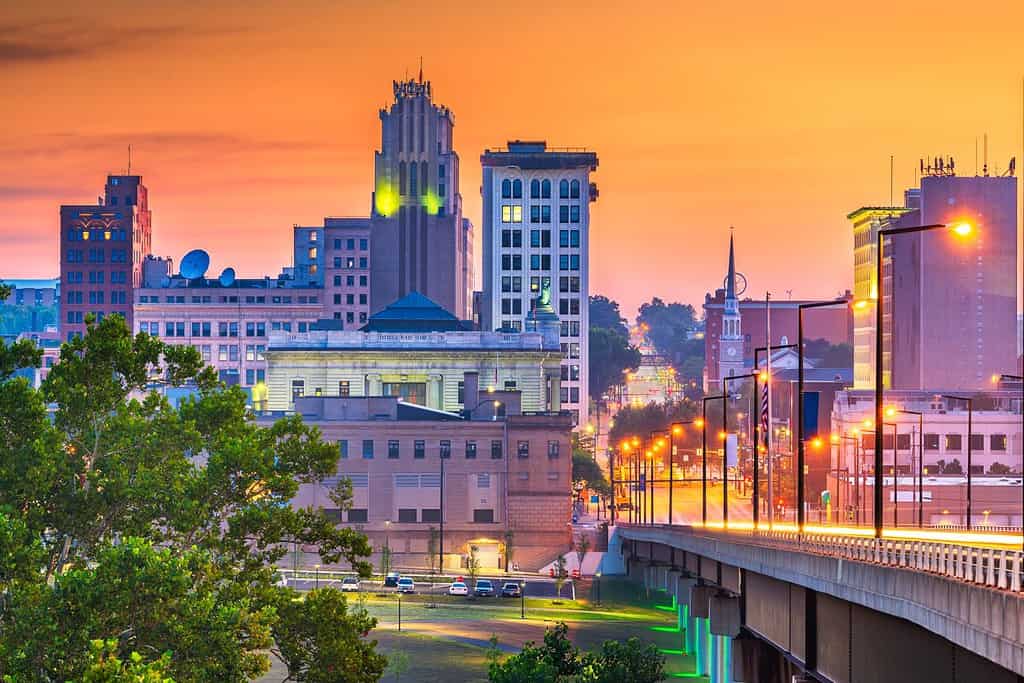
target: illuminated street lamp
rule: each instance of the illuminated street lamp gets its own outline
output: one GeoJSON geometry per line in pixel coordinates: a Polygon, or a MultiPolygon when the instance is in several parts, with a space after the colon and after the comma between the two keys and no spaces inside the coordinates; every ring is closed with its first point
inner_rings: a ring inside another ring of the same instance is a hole
{"type": "MultiPolygon", "coordinates": [[[[974,232],[973,226],[965,221],[951,227],[945,224],[938,224],[878,230],[877,235],[876,259],[875,352],[875,423],[882,423],[884,419],[883,352],[883,324],[884,280],[883,276],[884,244],[886,238],[904,234],[943,229],[950,229],[953,234],[960,237],[967,237],[974,232]]],[[[876,538],[882,538],[883,524],[882,508],[883,502],[883,452],[881,439],[875,438],[874,471],[874,532],[876,538]]],[[[970,472],[968,478],[970,482],[970,472]]]]}

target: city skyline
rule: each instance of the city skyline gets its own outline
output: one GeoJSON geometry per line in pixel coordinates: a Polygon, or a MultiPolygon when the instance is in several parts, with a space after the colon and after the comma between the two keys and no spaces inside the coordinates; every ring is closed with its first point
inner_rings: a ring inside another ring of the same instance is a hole
{"type": "Polygon", "coordinates": [[[7,214],[0,274],[7,278],[56,276],[58,205],[93,201],[98,175],[126,167],[128,143],[134,148],[133,171],[145,175],[154,212],[154,253],[179,259],[191,247],[209,249],[215,270],[230,265],[243,274],[274,273],[289,262],[292,224],[316,224],[325,215],[366,215],[370,205],[372,156],[380,141],[376,111],[388,101],[391,81],[416,74],[422,54],[425,75],[456,116],[466,218],[480,224],[480,153],[515,139],[543,138],[552,146],[582,146],[601,154],[601,200],[593,207],[592,290],[619,300],[627,316],[652,295],[697,305],[722,275],[719,255],[735,224],[738,255],[753,292],[771,289],[777,297],[829,296],[852,283],[851,236],[844,216],[851,206],[889,202],[889,155],[895,156],[894,194],[913,185],[919,157],[953,155],[963,173],[974,173],[975,140],[988,132],[989,173],[1003,173],[1011,155],[1020,157],[1020,75],[1000,51],[1024,16],[1024,10],[1008,7],[974,18],[948,8],[861,6],[852,21],[816,7],[818,32],[804,30],[811,5],[749,10],[737,17],[712,8],[653,9],[640,19],[599,7],[582,14],[545,7],[525,46],[508,52],[494,36],[514,37],[488,9],[445,9],[430,32],[402,24],[402,8],[334,8],[311,2],[300,20],[275,8],[245,9],[228,2],[209,11],[161,5],[126,14],[116,2],[90,19],[90,32],[80,32],[70,4],[55,3],[44,16],[37,8],[7,9],[0,35],[0,71],[20,98],[0,143],[9,162],[0,173],[0,203],[7,214]],[[134,82],[146,92],[116,107],[104,89],[134,82]],[[596,50],[596,41],[613,39],[605,25],[615,25],[622,50],[596,50]],[[863,50],[859,41],[865,25],[885,51],[863,50]],[[930,36],[928,45],[914,43],[914,36],[930,36]],[[924,49],[935,59],[914,59],[924,49]]]}

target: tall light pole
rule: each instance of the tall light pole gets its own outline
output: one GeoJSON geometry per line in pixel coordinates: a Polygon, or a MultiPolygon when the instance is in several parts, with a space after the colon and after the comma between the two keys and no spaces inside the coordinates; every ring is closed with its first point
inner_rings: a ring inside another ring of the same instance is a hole
{"type": "Polygon", "coordinates": [[[919,528],[923,527],[923,475],[924,471],[923,454],[923,412],[906,409],[900,409],[898,412],[902,414],[916,415],[918,418],[918,487],[917,495],[918,503],[918,524],[919,528]]]}
{"type": "Polygon", "coordinates": [[[797,526],[799,532],[803,533],[805,522],[805,425],[803,404],[804,388],[804,334],[803,315],[805,310],[809,309],[829,307],[841,305],[847,306],[851,303],[845,298],[825,301],[798,304],[798,338],[797,342],[798,362],[798,381],[796,401],[797,425],[797,526]]]}
{"type": "MultiPolygon", "coordinates": [[[[884,242],[886,238],[904,234],[950,228],[945,224],[931,224],[929,225],[878,230],[876,252],[876,304],[875,355],[875,424],[882,424],[884,420],[883,351],[883,327],[884,287],[883,266],[884,242]]],[[[884,524],[882,515],[883,495],[883,452],[881,439],[875,438],[874,471],[874,532],[876,538],[881,538],[884,524]]],[[[955,234],[962,237],[970,235],[974,228],[968,223],[960,223],[950,229],[955,234]]]]}
{"type": "Polygon", "coordinates": [[[708,396],[702,397],[702,415],[701,419],[702,437],[702,522],[706,526],[707,520],[707,402],[711,400],[725,399],[724,393],[722,396],[708,396]]]}
{"type": "Polygon", "coordinates": [[[675,422],[671,423],[669,430],[669,471],[668,520],[670,526],[673,522],[673,505],[674,473],[673,474],[674,463],[675,448],[674,436],[683,435],[685,426],[701,421],[698,419],[675,422]]]}
{"type": "MultiPolygon", "coordinates": [[[[723,425],[722,430],[724,436],[722,444],[723,456],[723,523],[727,524],[728,520],[728,433],[727,425],[728,387],[729,381],[744,379],[754,379],[756,386],[756,379],[759,374],[755,371],[748,374],[723,377],[722,382],[723,387],[722,404],[723,425]]],[[[738,446],[737,448],[737,467],[738,465],[738,446]]]]}
{"type": "Polygon", "coordinates": [[[968,531],[972,529],[972,469],[973,461],[972,438],[972,427],[973,399],[969,397],[942,394],[941,397],[950,400],[962,401],[966,404],[968,413],[967,426],[967,518],[966,522],[968,531]]]}
{"type": "MultiPolygon", "coordinates": [[[[1022,399],[1024,399],[1024,376],[1012,374],[1001,374],[994,378],[995,382],[1010,381],[1021,383],[1022,395],[1022,399]]],[[[1024,485],[1022,485],[1022,529],[1024,529],[1024,485]]],[[[1022,483],[1024,483],[1024,459],[1022,459],[1022,467],[1021,471],[1022,475],[1022,483]]],[[[1024,409],[1024,400],[1022,400],[1022,409],[1024,409]]]]}
{"type": "MultiPolygon", "coordinates": [[[[767,476],[766,496],[768,504],[769,527],[774,518],[772,466],[771,439],[772,430],[771,417],[767,397],[770,387],[771,377],[767,367],[761,374],[761,381],[765,383],[766,401],[764,408],[764,431],[763,436],[765,444],[766,478],[767,476]]],[[[755,371],[760,368],[759,353],[765,352],[768,367],[770,365],[769,351],[796,348],[797,344],[789,344],[774,346],[770,345],[771,340],[767,339],[769,346],[755,348],[754,357],[754,365],[755,371]]],[[[759,516],[759,506],[755,506],[754,524],[757,528],[759,516]]],[[[755,492],[757,492],[759,483],[755,473],[755,492]]],[[[768,303],[766,299],[766,315],[768,311],[768,303]]],[[[755,458],[755,471],[756,473],[757,462],[755,458]]]]}

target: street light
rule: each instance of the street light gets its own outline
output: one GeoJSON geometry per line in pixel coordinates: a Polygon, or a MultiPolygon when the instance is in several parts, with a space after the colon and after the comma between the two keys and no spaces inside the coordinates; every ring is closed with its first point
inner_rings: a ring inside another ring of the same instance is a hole
{"type": "MultiPolygon", "coordinates": [[[[765,450],[767,485],[766,495],[768,502],[769,526],[774,518],[772,466],[771,441],[771,418],[766,396],[766,402],[763,408],[764,414],[764,434],[757,436],[763,437],[765,444],[765,450]]],[[[764,351],[766,358],[766,366],[770,366],[770,358],[767,353],[771,350],[780,350],[796,348],[797,344],[790,344],[771,346],[769,338],[769,345],[755,348],[754,355],[754,370],[760,369],[759,354],[764,351]]],[[[768,384],[771,380],[770,371],[766,368],[755,381],[755,390],[758,379],[765,384],[766,395],[770,388],[768,384]]],[[[757,450],[755,450],[755,468],[754,481],[755,495],[759,495],[759,478],[757,456],[757,450]]],[[[755,505],[753,518],[756,529],[759,521],[759,505],[755,505]]],[[[768,312],[768,303],[766,299],[766,316],[768,312]]]]}
{"type": "Polygon", "coordinates": [[[803,399],[804,395],[804,335],[803,314],[805,310],[809,309],[829,307],[841,305],[846,306],[850,305],[849,299],[837,299],[833,300],[798,304],[798,338],[797,342],[798,362],[798,383],[796,400],[797,420],[797,523],[798,531],[802,533],[804,529],[805,519],[805,427],[803,399]]]}
{"type": "Polygon", "coordinates": [[[319,574],[320,564],[314,564],[315,576],[315,590],[318,590],[319,586],[319,574]]]}
{"type": "Polygon", "coordinates": [[[525,579],[521,579],[520,582],[521,606],[521,619],[525,619],[525,589],[526,583],[525,579]]]}
{"type": "Polygon", "coordinates": [[[682,435],[685,431],[683,426],[700,422],[700,419],[674,422],[670,425],[669,434],[669,443],[670,447],[669,454],[669,477],[668,516],[668,524],[672,526],[673,520],[673,516],[674,462],[675,448],[674,436],[682,435]]]}
{"type": "MultiPolygon", "coordinates": [[[[931,224],[929,225],[878,230],[877,235],[876,260],[876,289],[875,370],[875,423],[882,423],[884,419],[883,352],[883,309],[884,299],[883,258],[885,238],[904,234],[951,228],[945,224],[931,224]]],[[[883,529],[882,507],[883,503],[883,452],[881,439],[875,438],[874,507],[874,532],[876,538],[881,538],[883,529]]],[[[973,233],[973,227],[970,223],[962,222],[952,227],[951,232],[960,237],[965,237],[973,233]]]]}
{"type": "Polygon", "coordinates": [[[954,400],[966,402],[968,414],[967,425],[967,513],[967,528],[969,532],[972,528],[972,467],[973,461],[972,438],[973,399],[969,397],[942,394],[941,397],[950,400],[954,400]]]}
{"type": "MultiPolygon", "coordinates": [[[[748,374],[740,375],[731,375],[723,378],[722,383],[723,387],[722,402],[723,425],[720,437],[722,441],[723,472],[723,524],[727,526],[728,522],[728,446],[726,439],[728,427],[727,424],[728,388],[728,383],[734,380],[754,378],[756,382],[757,371],[748,374]]],[[[738,465],[738,452],[737,454],[737,467],[738,465]]]]}
{"type": "Polygon", "coordinates": [[[918,524],[919,528],[923,527],[923,476],[924,472],[923,455],[923,412],[905,409],[900,409],[898,412],[902,414],[916,415],[918,419],[918,490],[917,494],[918,500],[918,524]]]}
{"type": "Polygon", "coordinates": [[[707,522],[707,431],[706,427],[707,421],[707,402],[711,400],[716,400],[720,399],[725,400],[727,394],[720,396],[708,396],[702,397],[702,416],[700,421],[700,425],[702,430],[702,522],[705,526],[707,522]]]}
{"type": "Polygon", "coordinates": [[[600,606],[600,584],[602,573],[598,570],[595,574],[595,606],[600,606]]]}

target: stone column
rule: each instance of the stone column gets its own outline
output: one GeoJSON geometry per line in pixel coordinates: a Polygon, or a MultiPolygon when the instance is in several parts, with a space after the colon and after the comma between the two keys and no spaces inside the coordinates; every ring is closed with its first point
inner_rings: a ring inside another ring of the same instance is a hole
{"type": "Polygon", "coordinates": [[[427,382],[427,393],[426,397],[427,403],[427,407],[439,410],[443,410],[442,379],[442,375],[429,375],[427,382]]]}
{"type": "Polygon", "coordinates": [[[367,374],[365,379],[366,391],[366,396],[380,396],[383,389],[382,387],[381,374],[367,374]]]}
{"type": "Polygon", "coordinates": [[[560,395],[560,375],[552,373],[548,378],[548,382],[551,394],[549,404],[549,409],[554,412],[561,410],[560,395]]]}

